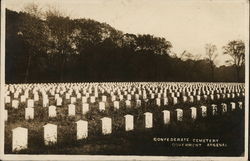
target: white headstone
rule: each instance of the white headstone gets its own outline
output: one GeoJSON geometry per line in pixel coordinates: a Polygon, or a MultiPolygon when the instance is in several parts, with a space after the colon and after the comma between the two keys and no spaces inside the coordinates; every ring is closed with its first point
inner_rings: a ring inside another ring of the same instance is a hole
{"type": "Polygon", "coordinates": [[[111,97],[111,101],[113,101],[113,103],[116,99],[116,96],[114,95],[112,96],[111,97]]]}
{"type": "Polygon", "coordinates": [[[34,93],[34,101],[39,101],[39,96],[37,92],[35,95],[34,93]]]}
{"type": "Polygon", "coordinates": [[[18,99],[19,95],[19,93],[17,92],[15,93],[14,94],[14,98],[17,99],[18,99]]]}
{"type": "Polygon", "coordinates": [[[68,93],[66,93],[65,96],[66,99],[69,100],[71,95],[68,93]]]}
{"type": "Polygon", "coordinates": [[[166,110],[161,111],[163,112],[163,120],[164,124],[169,124],[170,122],[170,111],[166,110]]]}
{"type": "Polygon", "coordinates": [[[130,100],[127,100],[125,101],[126,107],[131,107],[131,101],[130,100]]]}
{"type": "Polygon", "coordinates": [[[190,95],[189,97],[189,101],[192,102],[194,102],[194,96],[190,95]]]}
{"type": "Polygon", "coordinates": [[[135,94],[135,99],[138,100],[139,100],[139,94],[135,94]]]}
{"type": "Polygon", "coordinates": [[[79,120],[76,122],[77,126],[77,140],[83,139],[88,137],[88,122],[87,121],[79,120]]]}
{"type": "Polygon", "coordinates": [[[149,112],[146,112],[144,113],[145,117],[145,128],[152,128],[153,126],[153,114],[149,112]]]}
{"type": "Polygon", "coordinates": [[[153,93],[151,93],[150,97],[152,98],[150,99],[154,99],[155,98],[155,94],[153,93]]]}
{"type": "Polygon", "coordinates": [[[10,96],[5,96],[5,103],[10,103],[11,99],[10,100],[10,96]]]}
{"type": "Polygon", "coordinates": [[[55,100],[59,98],[60,97],[58,93],[56,93],[54,99],[55,97],[55,100]]]}
{"type": "Polygon", "coordinates": [[[233,112],[236,108],[236,104],[233,102],[230,103],[231,107],[231,109],[233,112]]]}
{"type": "Polygon", "coordinates": [[[47,107],[49,103],[49,99],[47,98],[43,98],[43,107],[47,107]]]}
{"type": "Polygon", "coordinates": [[[163,99],[163,105],[168,105],[168,99],[169,98],[165,97],[163,99]]]}
{"type": "Polygon", "coordinates": [[[217,105],[213,104],[211,105],[212,109],[212,115],[217,115],[217,105]]]}
{"type": "Polygon", "coordinates": [[[221,105],[222,109],[222,113],[228,112],[227,111],[227,104],[223,103],[221,105]]]}
{"type": "Polygon", "coordinates": [[[49,106],[49,111],[48,109],[49,117],[56,117],[56,106],[49,106]]]}
{"type": "MultiPolygon", "coordinates": [[[[68,107],[68,115],[71,116],[75,116],[75,105],[73,104],[69,104],[68,107]]],[[[71,98],[72,98],[72,97],[71,96],[71,98]]]]}
{"type": "Polygon", "coordinates": [[[101,119],[102,123],[102,134],[106,135],[107,134],[111,134],[112,132],[112,124],[111,119],[112,118],[104,117],[101,119]]]}
{"type": "Polygon", "coordinates": [[[17,100],[12,100],[12,107],[16,109],[17,109],[19,105],[19,101],[17,100]]]}
{"type": "Polygon", "coordinates": [[[156,104],[157,106],[161,106],[161,99],[160,98],[156,98],[156,104]]]}
{"type": "Polygon", "coordinates": [[[24,95],[22,95],[20,101],[24,103],[25,101],[26,103],[26,96],[24,95]]]}
{"type": "Polygon", "coordinates": [[[199,107],[201,108],[201,113],[202,117],[206,117],[207,115],[207,108],[208,107],[204,106],[199,107]]]}
{"type": "Polygon", "coordinates": [[[95,96],[91,96],[90,98],[90,102],[93,103],[95,102],[96,97],[95,96]]]}
{"type": "Polygon", "coordinates": [[[87,103],[87,97],[82,97],[82,103],[87,103]]]}
{"type": "Polygon", "coordinates": [[[243,109],[243,104],[240,100],[240,102],[238,102],[239,109],[243,109]]]}
{"type": "Polygon", "coordinates": [[[183,96],[183,102],[186,102],[187,101],[187,97],[185,96],[183,96]]]}
{"type": "Polygon", "coordinates": [[[107,100],[107,96],[102,96],[102,102],[106,102],[107,100]]]}
{"type": "Polygon", "coordinates": [[[27,107],[29,108],[25,108],[25,118],[26,120],[30,119],[34,119],[34,108],[32,107],[27,107]]]}
{"type": "Polygon", "coordinates": [[[101,111],[105,111],[105,102],[99,102],[99,110],[101,111]]]}
{"type": "Polygon", "coordinates": [[[71,97],[70,100],[71,105],[72,104],[76,103],[76,97],[71,97]]]}
{"type": "Polygon", "coordinates": [[[210,99],[213,100],[214,100],[214,95],[210,95],[210,99]]]}
{"type": "Polygon", "coordinates": [[[201,100],[201,96],[199,95],[197,95],[196,98],[197,101],[200,101],[201,100]]]}
{"type": "Polygon", "coordinates": [[[119,95],[119,100],[123,100],[124,96],[123,95],[119,95]]]}
{"type": "Polygon", "coordinates": [[[134,129],[134,119],[133,115],[127,115],[123,116],[125,117],[125,129],[126,131],[130,131],[134,129]]]}
{"type": "Polygon", "coordinates": [[[197,109],[194,107],[192,107],[190,108],[191,112],[191,117],[194,121],[197,117],[197,109]]]}
{"type": "Polygon", "coordinates": [[[129,93],[127,96],[127,100],[131,100],[131,95],[129,93]]]}
{"type": "Polygon", "coordinates": [[[51,124],[49,123],[43,126],[44,128],[44,144],[47,145],[55,144],[57,141],[57,125],[51,124]]]}
{"type": "Polygon", "coordinates": [[[62,97],[61,99],[60,97],[56,99],[56,106],[62,106],[62,97]]]}
{"type": "Polygon", "coordinates": [[[82,106],[82,114],[86,114],[89,110],[89,104],[87,103],[83,103],[82,106]]]}
{"type": "Polygon", "coordinates": [[[183,110],[181,109],[177,109],[175,110],[176,112],[177,121],[182,121],[183,119],[183,110]]]}
{"type": "Polygon", "coordinates": [[[177,97],[173,97],[173,103],[174,105],[178,103],[177,97]]]}
{"type": "Polygon", "coordinates": [[[140,107],[141,105],[141,100],[137,99],[136,102],[136,107],[140,107]]]}
{"type": "Polygon", "coordinates": [[[119,109],[119,101],[114,101],[114,107],[115,109],[119,109]]]}
{"type": "Polygon", "coordinates": [[[76,95],[78,100],[79,99],[81,98],[81,93],[77,93],[76,95]]]}
{"type": "Polygon", "coordinates": [[[34,100],[30,99],[28,99],[27,102],[27,107],[29,108],[30,107],[34,107],[34,100]]]}
{"type": "Polygon", "coordinates": [[[25,149],[29,148],[28,147],[28,129],[26,128],[18,127],[14,129],[12,129],[12,150],[13,152],[18,151],[25,149]]]}

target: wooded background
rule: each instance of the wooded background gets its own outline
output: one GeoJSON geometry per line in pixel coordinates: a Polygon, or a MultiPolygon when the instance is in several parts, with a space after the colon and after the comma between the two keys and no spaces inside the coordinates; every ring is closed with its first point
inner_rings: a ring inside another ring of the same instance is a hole
{"type": "Polygon", "coordinates": [[[194,82],[198,81],[203,82],[244,82],[245,76],[244,74],[245,48],[243,41],[229,40],[229,44],[225,44],[224,52],[232,57],[231,65],[216,67],[213,60],[216,58],[214,45],[207,45],[207,58],[195,58],[192,54],[185,51],[178,57],[171,52],[171,49],[174,44],[162,37],[156,37],[149,34],[137,35],[130,33],[124,33],[114,28],[108,24],[89,19],[72,19],[55,10],[48,10],[41,15],[37,6],[32,6],[25,12],[17,12],[6,9],[6,55],[5,72],[6,83],[23,83],[46,82],[55,82],[118,81],[183,81],[194,82]]]}

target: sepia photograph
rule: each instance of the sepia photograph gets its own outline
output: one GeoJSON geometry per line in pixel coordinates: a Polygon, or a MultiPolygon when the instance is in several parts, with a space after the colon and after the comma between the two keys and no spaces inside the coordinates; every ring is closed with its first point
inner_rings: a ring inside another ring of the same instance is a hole
{"type": "Polygon", "coordinates": [[[1,131],[1,160],[147,160],[240,160],[244,161],[248,159],[249,67],[249,0],[243,0],[58,0],[1,0],[1,131]]]}

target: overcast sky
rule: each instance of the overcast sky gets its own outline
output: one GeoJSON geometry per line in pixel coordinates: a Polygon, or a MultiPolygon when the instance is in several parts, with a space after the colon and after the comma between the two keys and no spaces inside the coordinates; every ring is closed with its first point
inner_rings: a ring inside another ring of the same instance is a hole
{"type": "Polygon", "coordinates": [[[239,39],[244,40],[246,35],[247,12],[246,8],[247,0],[203,0],[201,1],[181,0],[109,0],[30,0],[6,0],[6,7],[12,10],[19,11],[28,3],[33,2],[40,4],[44,9],[49,5],[55,6],[65,12],[73,18],[90,18],[102,22],[106,22],[117,29],[126,33],[143,34],[152,34],[160,37],[164,37],[173,44],[173,51],[179,54],[186,50],[195,55],[200,54],[204,55],[205,51],[204,47],[206,43],[211,43],[216,44],[220,55],[217,59],[216,64],[221,65],[225,63],[226,57],[222,55],[221,47],[227,44],[231,40],[235,40],[239,39]]]}

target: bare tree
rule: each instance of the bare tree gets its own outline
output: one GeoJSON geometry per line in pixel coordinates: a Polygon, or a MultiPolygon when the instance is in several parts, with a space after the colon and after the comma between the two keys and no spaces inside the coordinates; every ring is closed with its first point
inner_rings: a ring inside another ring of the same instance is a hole
{"type": "Polygon", "coordinates": [[[211,80],[214,81],[214,74],[215,66],[214,62],[218,55],[216,51],[217,51],[217,49],[216,45],[209,43],[211,44],[206,44],[205,47],[206,53],[206,57],[209,63],[210,68],[211,72],[211,80]]]}
{"type": "Polygon", "coordinates": [[[235,68],[237,81],[240,81],[240,72],[245,63],[245,45],[243,41],[241,40],[232,40],[234,41],[230,41],[227,45],[223,47],[224,51],[224,54],[231,56],[231,60],[229,60],[226,62],[232,64],[235,68]]]}
{"type": "Polygon", "coordinates": [[[39,5],[33,2],[34,3],[28,3],[28,4],[24,6],[23,10],[26,14],[27,13],[32,16],[36,18],[42,18],[43,14],[42,9],[39,5]]]}
{"type": "Polygon", "coordinates": [[[184,61],[188,60],[192,60],[197,61],[201,59],[201,55],[199,54],[195,54],[195,55],[191,53],[186,50],[185,50],[180,54],[179,58],[184,61]]]}

